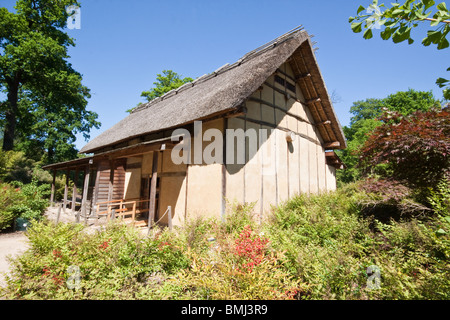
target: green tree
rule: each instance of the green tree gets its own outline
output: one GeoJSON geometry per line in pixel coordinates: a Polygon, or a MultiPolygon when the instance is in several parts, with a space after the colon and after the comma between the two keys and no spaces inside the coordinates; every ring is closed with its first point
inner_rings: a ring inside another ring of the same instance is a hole
{"type": "Polygon", "coordinates": [[[16,149],[24,151],[27,156],[37,161],[42,160],[46,163],[58,162],[76,158],[78,152],[74,144],[76,140],[76,133],[82,133],[86,141],[89,137],[89,133],[92,126],[99,128],[100,124],[97,120],[97,113],[86,110],[87,103],[86,98],[90,97],[89,90],[81,84],[81,78],[77,76],[71,75],[66,77],[61,77],[61,81],[67,83],[74,82],[72,86],[79,86],[80,90],[70,90],[72,91],[59,90],[64,85],[53,86],[46,92],[35,93],[31,91],[21,92],[19,106],[20,121],[17,125],[16,149]]]}
{"type": "Polygon", "coordinates": [[[5,8],[0,8],[0,88],[6,95],[6,100],[1,104],[0,113],[3,129],[3,150],[12,150],[16,143],[30,139],[36,141],[35,145],[45,148],[48,153],[48,160],[53,161],[57,153],[63,154],[69,149],[73,155],[74,133],[83,132],[88,139],[90,129],[101,125],[95,120],[98,114],[86,110],[87,100],[90,96],[89,89],[81,84],[82,78],[68,61],[68,47],[75,45],[73,40],[63,30],[66,26],[69,15],[66,11],[67,5],[80,5],[76,0],[18,0],[15,7],[16,13],[10,12],[5,8]]]}
{"type": "Polygon", "coordinates": [[[163,70],[161,74],[157,74],[157,81],[153,83],[155,87],[148,91],[143,91],[140,96],[143,97],[148,101],[150,101],[165,94],[166,93],[181,86],[186,83],[193,81],[193,79],[188,77],[182,79],[182,76],[171,70],[163,70]]]}
{"type": "MultiPolygon", "coordinates": [[[[152,100],[162,96],[166,93],[174,89],[176,89],[185,84],[194,80],[193,78],[187,77],[183,78],[182,76],[175,72],[171,70],[163,70],[161,74],[157,74],[156,82],[153,83],[154,87],[147,91],[143,91],[141,94],[141,97],[145,98],[148,102],[152,100]]],[[[127,110],[127,112],[131,112],[134,108],[127,110]]],[[[138,106],[141,104],[139,102],[138,106]]]]}
{"type": "MultiPolygon", "coordinates": [[[[382,99],[369,98],[369,99],[354,102],[350,109],[350,113],[353,115],[350,121],[351,126],[357,122],[361,120],[370,119],[374,119],[378,117],[381,113],[383,103],[382,99]]],[[[347,135],[350,132],[346,133],[346,137],[349,138],[347,135]]]]}
{"type": "MultiPolygon", "coordinates": [[[[383,40],[392,39],[394,43],[398,43],[406,41],[410,44],[414,43],[411,33],[414,28],[425,22],[429,24],[431,28],[427,32],[427,36],[421,41],[424,46],[436,45],[438,50],[447,49],[450,45],[448,38],[450,31],[450,12],[445,2],[436,5],[435,1],[431,0],[408,0],[401,4],[397,2],[393,4],[388,8],[383,4],[378,5],[378,0],[373,0],[372,4],[367,7],[361,5],[357,11],[357,16],[348,18],[352,29],[355,33],[360,33],[365,29],[363,37],[366,39],[372,39],[374,29],[381,29],[380,35],[383,40]]],[[[450,100],[450,80],[441,77],[437,79],[436,83],[439,87],[444,88],[443,94],[445,99],[450,100]]],[[[449,67],[446,71],[450,71],[449,67]]]]}
{"type": "MultiPolygon", "coordinates": [[[[396,112],[402,115],[406,116],[416,111],[427,111],[434,107],[439,108],[441,103],[433,96],[432,91],[418,91],[411,89],[407,91],[403,91],[392,94],[382,99],[369,99],[354,102],[350,110],[353,115],[350,122],[350,126],[344,126],[344,133],[347,139],[347,149],[340,151],[339,154],[341,158],[346,165],[348,169],[338,171],[338,180],[345,183],[355,181],[362,177],[362,173],[361,169],[357,167],[361,154],[358,155],[359,150],[366,142],[375,129],[383,123],[379,118],[385,110],[396,112]]],[[[372,173],[381,174],[387,174],[388,166],[382,165],[372,166],[372,173]]]]}
{"type": "Polygon", "coordinates": [[[360,148],[366,141],[370,133],[374,131],[376,127],[382,123],[376,119],[362,119],[357,121],[350,127],[344,126],[344,133],[347,139],[347,149],[338,152],[340,157],[347,167],[345,170],[338,170],[337,175],[338,181],[345,183],[353,182],[361,178],[362,174],[361,170],[357,167],[358,163],[358,157],[357,153],[360,148]]]}

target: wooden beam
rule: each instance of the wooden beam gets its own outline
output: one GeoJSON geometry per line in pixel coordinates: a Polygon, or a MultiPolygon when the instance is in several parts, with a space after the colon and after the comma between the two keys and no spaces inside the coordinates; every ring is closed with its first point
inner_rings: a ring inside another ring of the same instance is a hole
{"type": "Polygon", "coordinates": [[[127,150],[120,151],[111,155],[116,158],[127,158],[131,157],[138,156],[154,151],[169,150],[173,148],[179,142],[168,142],[163,144],[148,146],[142,146],[138,147],[135,149],[127,151],[127,150]]]}
{"type": "Polygon", "coordinates": [[[336,141],[334,142],[326,143],[324,146],[325,149],[330,149],[339,148],[341,146],[340,142],[336,141]]]}
{"type": "MultiPolygon", "coordinates": [[[[99,168],[99,166],[97,166],[97,170],[95,183],[94,188],[94,193],[92,201],[92,203],[91,207],[94,208],[98,200],[99,190],[100,181],[101,171],[99,168]]],[[[98,216],[97,217],[98,219],[98,216]]]]}
{"type": "Polygon", "coordinates": [[[282,108],[276,105],[258,98],[253,97],[249,97],[248,100],[251,101],[266,105],[275,109],[279,110],[288,115],[292,117],[293,117],[299,121],[311,124],[308,120],[305,119],[282,108]]]}
{"type": "Polygon", "coordinates": [[[63,209],[64,213],[66,213],[67,200],[68,196],[68,192],[69,176],[70,172],[68,169],[66,172],[65,187],[64,192],[63,209]]]}
{"type": "Polygon", "coordinates": [[[246,115],[248,111],[247,107],[242,106],[238,108],[237,107],[236,111],[229,113],[224,116],[224,119],[233,118],[240,116],[244,116],[246,115]]]}
{"type": "Polygon", "coordinates": [[[288,74],[282,70],[278,68],[276,71],[276,73],[278,73],[284,76],[289,79],[295,83],[298,79],[296,79],[288,74]]]}
{"type": "Polygon", "coordinates": [[[74,183],[72,195],[72,213],[75,213],[76,200],[77,194],[77,186],[79,170],[78,167],[75,172],[74,181],[74,183]]]}
{"type": "Polygon", "coordinates": [[[53,176],[51,188],[51,196],[50,201],[51,205],[53,205],[55,201],[55,192],[56,186],[55,188],[56,174],[56,170],[53,170],[53,176]]]}
{"type": "Polygon", "coordinates": [[[90,166],[87,166],[85,170],[84,184],[83,186],[82,205],[82,214],[84,215],[85,223],[86,225],[87,221],[87,201],[89,185],[90,173],[90,166]]]}
{"type": "Polygon", "coordinates": [[[110,160],[110,175],[109,180],[108,197],[108,201],[114,200],[113,199],[114,179],[114,177],[115,164],[114,160],[110,160]]]}
{"type": "Polygon", "coordinates": [[[327,120],[316,124],[316,126],[321,125],[327,125],[331,124],[331,121],[329,120],[327,120]]]}
{"type": "Polygon", "coordinates": [[[148,223],[149,229],[151,228],[154,222],[156,209],[156,192],[158,173],[158,160],[159,152],[154,151],[153,156],[152,171],[152,175],[150,185],[149,206],[149,212],[148,223]]]}
{"type": "Polygon", "coordinates": [[[305,101],[305,104],[308,105],[318,102],[322,101],[321,100],[321,98],[315,98],[313,99],[312,99],[305,101]]]}
{"type": "Polygon", "coordinates": [[[185,177],[186,175],[186,171],[180,171],[178,172],[164,172],[159,174],[159,176],[160,178],[165,177],[185,177]]]}
{"type": "Polygon", "coordinates": [[[61,208],[63,205],[62,203],[58,208],[56,222],[57,225],[59,222],[61,210],[61,208]]]}
{"type": "Polygon", "coordinates": [[[346,168],[345,164],[342,161],[337,154],[333,151],[327,151],[326,153],[325,151],[326,163],[328,165],[333,166],[338,169],[342,169],[346,168]]]}
{"type": "MultiPolygon", "coordinates": [[[[167,137],[155,140],[144,142],[138,144],[115,149],[103,152],[98,153],[94,156],[97,157],[95,158],[108,156],[110,158],[133,157],[132,156],[140,155],[154,151],[157,151],[161,149],[162,144],[165,144],[166,149],[173,148],[178,142],[171,141],[172,137],[171,137],[167,137]]],[[[181,137],[184,135],[179,135],[175,137],[181,137]]]]}
{"type": "MultiPolygon", "coordinates": [[[[267,82],[264,82],[264,85],[268,86],[268,87],[277,92],[285,96],[286,96],[286,92],[283,90],[282,90],[267,82]]],[[[296,96],[294,96],[293,99],[298,100],[296,96]]],[[[274,102],[273,104],[275,104],[274,102]]]]}
{"type": "Polygon", "coordinates": [[[296,80],[302,80],[308,78],[312,77],[311,76],[311,74],[309,73],[305,73],[307,74],[302,74],[296,77],[296,80]]]}
{"type": "MultiPolygon", "coordinates": [[[[287,128],[275,125],[275,124],[264,121],[251,119],[250,118],[238,117],[238,119],[245,120],[249,122],[261,125],[267,126],[272,128],[281,130],[285,132],[290,132],[291,130],[287,128]]],[[[300,133],[296,133],[296,134],[305,139],[317,145],[321,145],[320,141],[316,140],[315,139],[310,137],[307,135],[300,133]]]]}
{"type": "Polygon", "coordinates": [[[168,224],[169,230],[172,230],[173,226],[172,219],[172,211],[171,206],[168,206],[168,224]]]}
{"type": "Polygon", "coordinates": [[[93,157],[85,157],[87,158],[82,158],[64,162],[48,165],[41,167],[45,170],[62,170],[71,168],[74,169],[77,167],[83,167],[89,163],[89,161],[93,159],[93,157]]]}

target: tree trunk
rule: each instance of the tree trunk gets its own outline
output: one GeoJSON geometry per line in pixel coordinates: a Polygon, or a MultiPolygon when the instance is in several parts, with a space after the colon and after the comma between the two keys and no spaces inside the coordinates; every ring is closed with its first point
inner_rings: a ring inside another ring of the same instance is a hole
{"type": "Polygon", "coordinates": [[[50,164],[54,163],[54,156],[55,152],[55,148],[53,145],[48,147],[47,158],[48,163],[50,164]]]}
{"type": "Polygon", "coordinates": [[[14,142],[16,125],[16,120],[18,112],[18,94],[20,82],[19,79],[19,75],[16,75],[15,79],[8,85],[7,104],[7,109],[5,113],[5,119],[6,121],[4,129],[3,144],[2,148],[4,151],[8,151],[12,150],[14,146],[14,142]]]}

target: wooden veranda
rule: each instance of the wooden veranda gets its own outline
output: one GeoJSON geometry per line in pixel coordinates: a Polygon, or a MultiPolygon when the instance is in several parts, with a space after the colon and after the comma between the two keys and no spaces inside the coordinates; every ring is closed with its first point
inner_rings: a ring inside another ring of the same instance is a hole
{"type": "MultiPolygon", "coordinates": [[[[158,171],[158,163],[159,153],[174,147],[175,143],[169,137],[135,144],[97,154],[87,157],[44,166],[43,169],[51,171],[53,175],[50,200],[53,206],[56,202],[56,177],[58,173],[65,173],[64,197],[61,202],[62,209],[66,214],[69,209],[78,223],[83,220],[87,223],[88,219],[96,223],[103,218],[107,221],[114,219],[121,219],[135,226],[152,226],[156,223],[155,219],[157,211],[158,171]],[[125,182],[125,174],[127,169],[127,158],[137,157],[153,153],[152,171],[145,189],[141,190],[141,197],[137,198],[126,199],[124,194],[125,182]]],[[[163,215],[168,214],[168,226],[171,227],[171,210],[169,206],[163,215]]]]}

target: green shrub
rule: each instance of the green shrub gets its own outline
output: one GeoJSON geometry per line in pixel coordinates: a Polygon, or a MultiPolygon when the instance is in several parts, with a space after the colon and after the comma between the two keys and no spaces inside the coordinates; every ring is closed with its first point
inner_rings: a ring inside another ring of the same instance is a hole
{"type": "Polygon", "coordinates": [[[23,200],[23,196],[19,188],[15,188],[8,184],[4,183],[0,183],[0,231],[9,228],[13,225],[14,218],[16,218],[16,214],[12,208],[23,200]]]}
{"type": "Polygon", "coordinates": [[[429,195],[427,199],[430,204],[435,212],[443,216],[450,216],[450,179],[444,178],[437,185],[434,189],[430,188],[429,191],[429,195]]]}
{"type": "MultiPolygon", "coordinates": [[[[266,228],[276,251],[284,251],[288,260],[287,266],[291,274],[296,276],[301,282],[309,285],[309,298],[314,299],[448,299],[449,295],[448,264],[450,246],[448,234],[439,235],[434,231],[443,227],[443,221],[431,216],[413,217],[407,216],[396,221],[392,220],[381,222],[372,216],[360,215],[361,203],[372,198],[363,191],[355,191],[355,184],[342,190],[327,194],[295,197],[275,210],[266,228]],[[368,276],[367,267],[375,265],[381,269],[381,289],[373,290],[367,287],[368,276]]],[[[401,196],[401,201],[408,200],[401,196]]]]}
{"type": "Polygon", "coordinates": [[[4,183],[0,183],[0,230],[4,230],[12,227],[15,218],[19,217],[30,220],[38,220],[42,218],[44,212],[48,205],[48,199],[50,192],[48,185],[38,185],[37,179],[33,177],[31,183],[25,184],[21,182],[16,182],[8,184],[4,183]]]}
{"type": "MultiPolygon", "coordinates": [[[[404,215],[400,217],[382,219],[361,213],[365,202],[373,200],[375,196],[357,184],[352,184],[336,191],[317,195],[303,195],[295,197],[275,209],[267,220],[260,224],[254,219],[251,205],[235,207],[221,222],[216,219],[199,217],[187,221],[183,228],[156,230],[151,237],[142,237],[134,228],[112,223],[102,230],[93,232],[80,225],[36,223],[29,229],[30,249],[22,256],[13,261],[12,273],[2,294],[7,298],[30,299],[439,299],[448,300],[450,296],[449,266],[450,250],[449,221],[438,215],[404,215]],[[72,279],[73,271],[69,266],[78,266],[80,273],[80,286],[77,290],[68,288],[66,282],[72,279]],[[380,273],[371,274],[372,265],[377,267],[380,273]],[[380,281],[373,287],[374,276],[380,281]]],[[[398,197],[395,203],[410,201],[414,193],[391,194],[387,191],[375,197],[398,197]]]]}
{"type": "Polygon", "coordinates": [[[2,190],[2,193],[0,197],[0,202],[2,205],[2,209],[0,212],[0,229],[6,229],[12,226],[15,218],[23,218],[29,220],[38,220],[42,218],[45,210],[48,205],[48,185],[37,186],[37,182],[34,178],[30,184],[24,184],[20,182],[16,182],[16,187],[5,184],[2,190]]]}
{"type": "Polygon", "coordinates": [[[208,239],[216,239],[219,234],[218,223],[216,219],[212,218],[207,218],[200,216],[191,219],[187,219],[186,223],[184,225],[180,235],[183,239],[187,247],[191,250],[196,251],[200,253],[205,252],[209,249],[209,244],[208,239]]]}
{"type": "Polygon", "coordinates": [[[5,182],[20,181],[24,183],[28,183],[31,182],[33,174],[33,170],[36,165],[35,161],[27,158],[23,152],[17,151],[0,151],[0,180],[5,182]]]}
{"type": "MultiPolygon", "coordinates": [[[[31,183],[35,183],[36,180],[37,185],[42,185],[44,184],[51,185],[53,178],[51,172],[41,169],[42,163],[26,157],[25,153],[21,151],[4,151],[0,150],[0,181],[13,184],[17,184],[19,182],[24,185],[31,183]]],[[[55,195],[56,199],[62,199],[64,193],[65,179],[65,175],[57,175],[55,183],[56,185],[55,195]]]]}
{"type": "Polygon", "coordinates": [[[176,287],[181,288],[177,295],[170,298],[187,299],[244,299],[248,300],[263,299],[293,299],[307,291],[307,285],[300,283],[291,276],[283,266],[285,259],[281,252],[271,252],[268,243],[269,239],[254,232],[249,225],[240,230],[237,236],[233,233],[228,234],[209,247],[209,255],[200,255],[196,252],[191,252],[190,257],[192,262],[190,270],[182,270],[175,279],[176,287]]]}
{"type": "Polygon", "coordinates": [[[20,202],[16,203],[11,206],[11,210],[16,217],[24,218],[30,220],[37,220],[41,219],[43,213],[49,204],[48,199],[50,192],[49,185],[38,185],[38,182],[36,178],[33,178],[31,183],[27,184],[24,184],[20,182],[16,182],[16,185],[22,194],[22,198],[20,202]]]}
{"type": "MultiPolygon", "coordinates": [[[[49,171],[43,170],[40,166],[36,166],[33,171],[33,178],[37,180],[39,185],[44,184],[51,186],[53,181],[53,176],[49,171]]],[[[57,174],[55,181],[55,201],[63,200],[65,190],[65,186],[66,178],[65,174],[57,174]]],[[[69,183],[68,186],[69,190],[73,190],[73,180],[69,179],[69,183]]]]}
{"type": "Polygon", "coordinates": [[[380,230],[380,241],[372,254],[381,270],[381,289],[373,293],[374,297],[381,299],[441,299],[448,300],[450,296],[450,281],[446,275],[450,271],[448,264],[450,256],[450,240],[448,236],[437,236],[434,230],[439,227],[440,223],[438,219],[429,219],[425,221],[414,220],[397,222],[393,221],[388,224],[378,223],[377,229],[380,230]]]}
{"type": "Polygon", "coordinates": [[[310,284],[310,298],[314,299],[335,298],[347,299],[361,297],[356,293],[364,276],[361,272],[370,261],[360,260],[365,254],[365,250],[372,245],[372,240],[366,236],[369,223],[358,218],[356,200],[347,194],[348,190],[342,190],[337,192],[320,195],[302,195],[293,198],[284,205],[275,210],[266,227],[272,239],[272,244],[277,251],[285,251],[288,259],[287,266],[292,274],[299,278],[301,282],[310,284]]]}
{"type": "Polygon", "coordinates": [[[8,298],[31,299],[120,299],[153,298],[155,285],[153,281],[157,275],[163,279],[178,270],[189,266],[189,262],[183,253],[183,248],[179,247],[180,242],[165,233],[155,238],[142,238],[136,229],[118,224],[110,224],[100,232],[89,232],[80,224],[55,224],[44,222],[37,222],[32,225],[28,232],[28,236],[30,243],[30,249],[17,259],[13,261],[12,274],[7,280],[7,286],[2,293],[8,298]],[[70,266],[78,266],[80,273],[79,288],[69,289],[66,283],[72,274],[70,266]]]}
{"type": "Polygon", "coordinates": [[[227,207],[230,208],[226,214],[223,221],[222,226],[224,233],[235,233],[240,231],[245,225],[250,225],[254,226],[257,222],[254,212],[254,207],[256,203],[249,203],[241,204],[235,201],[236,202],[228,202],[227,207]]]}

